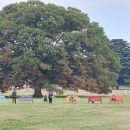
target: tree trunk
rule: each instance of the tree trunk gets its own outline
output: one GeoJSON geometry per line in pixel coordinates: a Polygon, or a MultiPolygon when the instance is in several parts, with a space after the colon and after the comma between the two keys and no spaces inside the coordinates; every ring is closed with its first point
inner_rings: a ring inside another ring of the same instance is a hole
{"type": "Polygon", "coordinates": [[[34,90],[34,97],[37,98],[41,98],[42,97],[41,88],[42,87],[35,87],[34,90]]]}

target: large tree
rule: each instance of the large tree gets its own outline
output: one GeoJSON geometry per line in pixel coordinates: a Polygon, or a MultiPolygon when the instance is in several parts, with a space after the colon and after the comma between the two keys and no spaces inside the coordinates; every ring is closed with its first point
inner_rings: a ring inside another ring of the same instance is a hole
{"type": "Polygon", "coordinates": [[[51,84],[55,84],[62,85],[64,88],[76,90],[80,88],[94,92],[101,93],[108,93],[110,87],[116,84],[117,75],[119,70],[119,59],[110,49],[108,45],[108,40],[104,33],[103,29],[98,24],[94,22],[90,23],[88,16],[79,10],[70,7],[67,9],[51,4],[45,4],[39,1],[29,1],[16,4],[12,4],[5,7],[3,9],[0,13],[0,41],[4,41],[7,43],[6,47],[10,53],[10,60],[11,71],[10,73],[11,83],[17,85],[21,86],[27,83],[35,88],[34,96],[38,97],[42,96],[41,91],[42,86],[47,82],[51,84]]]}
{"type": "Polygon", "coordinates": [[[119,77],[117,81],[118,81],[118,85],[130,85],[130,47],[128,42],[123,40],[124,39],[114,39],[110,40],[110,48],[114,50],[112,51],[114,51],[119,55],[121,64],[122,65],[121,70],[119,74],[119,77]]]}

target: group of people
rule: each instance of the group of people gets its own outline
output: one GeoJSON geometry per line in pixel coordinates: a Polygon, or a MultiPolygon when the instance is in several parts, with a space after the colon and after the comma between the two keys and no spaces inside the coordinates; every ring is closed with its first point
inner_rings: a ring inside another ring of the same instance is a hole
{"type": "MultiPolygon", "coordinates": [[[[44,96],[44,102],[47,102],[52,103],[53,99],[53,93],[51,92],[46,92],[46,94],[44,96]]],[[[15,104],[16,104],[17,95],[16,90],[17,89],[13,89],[12,94],[12,103],[15,104]]]]}
{"type": "Polygon", "coordinates": [[[52,103],[53,99],[53,93],[51,92],[46,92],[44,95],[44,102],[47,102],[52,103]]]}
{"type": "MultiPolygon", "coordinates": [[[[53,99],[53,93],[51,92],[46,91],[45,95],[44,93],[44,99],[43,97],[44,102],[47,102],[52,103],[53,99]]],[[[14,88],[12,92],[12,103],[15,104],[16,104],[17,94],[16,93],[16,89],[14,88]]],[[[71,103],[75,103],[77,99],[77,96],[73,95],[72,94],[69,98],[69,100],[71,103]]],[[[116,96],[114,95],[112,95],[112,101],[115,102],[116,102],[116,96]]],[[[126,90],[123,91],[124,96],[126,96],[126,90]]]]}

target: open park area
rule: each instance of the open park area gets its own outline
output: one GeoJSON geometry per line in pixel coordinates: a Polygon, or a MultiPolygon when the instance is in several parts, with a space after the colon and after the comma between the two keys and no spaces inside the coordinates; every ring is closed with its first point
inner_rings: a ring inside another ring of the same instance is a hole
{"type": "Polygon", "coordinates": [[[123,103],[114,103],[110,104],[109,101],[108,97],[103,97],[103,101],[102,104],[88,104],[87,99],[88,98],[81,98],[79,103],[73,104],[68,104],[64,98],[58,98],[54,97],[53,102],[52,104],[44,103],[42,99],[34,99],[34,103],[28,102],[22,103],[17,100],[17,104],[12,104],[12,100],[8,99],[4,102],[0,102],[0,130],[130,130],[130,96],[126,96],[123,103]]]}
{"type": "Polygon", "coordinates": [[[77,0],[68,1],[62,0],[1,0],[0,3],[0,130],[130,130],[130,25],[130,10],[129,8],[130,2],[122,0],[107,1],[103,0],[98,1],[84,0],[77,1],[77,0]]]}

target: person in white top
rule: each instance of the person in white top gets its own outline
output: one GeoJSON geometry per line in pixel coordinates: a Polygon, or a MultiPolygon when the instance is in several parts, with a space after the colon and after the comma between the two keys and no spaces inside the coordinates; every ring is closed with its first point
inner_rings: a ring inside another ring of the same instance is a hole
{"type": "Polygon", "coordinates": [[[127,94],[126,90],[123,90],[123,95],[126,96],[127,94]]]}

